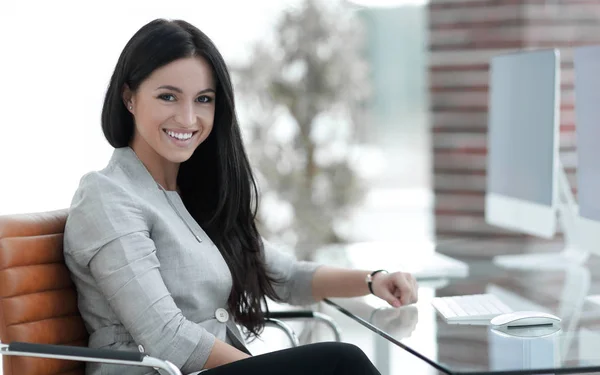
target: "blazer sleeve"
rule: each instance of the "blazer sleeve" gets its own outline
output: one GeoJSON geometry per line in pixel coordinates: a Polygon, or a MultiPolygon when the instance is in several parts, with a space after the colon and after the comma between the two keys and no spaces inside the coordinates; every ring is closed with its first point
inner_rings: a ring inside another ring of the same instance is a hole
{"type": "Polygon", "coordinates": [[[276,294],[285,302],[294,305],[304,305],[311,304],[316,302],[312,293],[312,281],[314,273],[320,265],[316,263],[304,261],[299,261],[292,255],[283,251],[267,241],[263,238],[263,246],[267,271],[271,276],[280,281],[273,284],[276,294]]]}
{"type": "Polygon", "coordinates": [[[172,298],[162,278],[154,241],[150,237],[150,230],[147,219],[133,196],[100,174],[90,174],[84,178],[75,196],[69,213],[65,240],[69,242],[70,255],[80,265],[89,269],[100,290],[121,322],[137,343],[142,345],[149,355],[170,361],[185,372],[199,371],[203,367],[214,345],[215,337],[199,325],[186,319],[172,298]]]}

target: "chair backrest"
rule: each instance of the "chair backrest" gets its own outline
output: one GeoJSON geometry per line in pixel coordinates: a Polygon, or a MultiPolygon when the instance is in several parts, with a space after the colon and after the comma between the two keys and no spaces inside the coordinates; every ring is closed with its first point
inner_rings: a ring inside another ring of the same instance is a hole
{"type": "MultiPolygon", "coordinates": [[[[0,341],[7,343],[15,341],[48,344],[87,346],[88,335],[77,307],[76,291],[64,262],[63,251],[63,235],[68,210],[60,210],[43,213],[0,216],[0,341]]],[[[3,375],[84,375],[85,368],[82,362],[24,357],[3,356],[3,375]]]]}

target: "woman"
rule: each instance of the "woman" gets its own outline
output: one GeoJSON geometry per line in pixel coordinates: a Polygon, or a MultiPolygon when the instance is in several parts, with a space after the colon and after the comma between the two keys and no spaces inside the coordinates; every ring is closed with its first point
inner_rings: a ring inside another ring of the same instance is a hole
{"type": "MultiPolygon", "coordinates": [[[[102,114],[102,127],[107,140],[116,149],[106,169],[84,175],[72,202],[64,237],[65,258],[78,290],[80,310],[90,334],[89,347],[141,351],[173,363],[186,374],[208,369],[207,374],[378,374],[361,350],[348,344],[322,343],[251,357],[236,323],[246,328],[250,334],[259,335],[264,323],[263,302],[268,298],[294,304],[312,303],[327,297],[360,296],[372,292],[397,307],[417,301],[416,283],[409,274],[376,272],[371,285],[364,281],[372,272],[338,269],[297,261],[262,240],[255,225],[257,191],[237,123],[232,86],[224,60],[209,38],[192,25],[183,21],[155,20],[141,28],[126,45],[119,59],[106,94],[102,114]]],[[[146,374],[148,369],[106,365],[89,365],[88,374],[146,374]]]]}

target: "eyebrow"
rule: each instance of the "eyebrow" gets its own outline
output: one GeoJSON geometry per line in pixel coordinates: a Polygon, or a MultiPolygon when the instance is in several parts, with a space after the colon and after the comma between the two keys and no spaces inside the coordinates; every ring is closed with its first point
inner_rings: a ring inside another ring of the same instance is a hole
{"type": "MultiPolygon", "coordinates": [[[[178,93],[183,93],[183,90],[177,87],[170,85],[162,85],[157,88],[157,90],[164,89],[170,90],[174,91],[178,93]]],[[[215,90],[211,88],[207,88],[198,92],[197,95],[208,93],[210,92],[215,93],[215,90]]]]}

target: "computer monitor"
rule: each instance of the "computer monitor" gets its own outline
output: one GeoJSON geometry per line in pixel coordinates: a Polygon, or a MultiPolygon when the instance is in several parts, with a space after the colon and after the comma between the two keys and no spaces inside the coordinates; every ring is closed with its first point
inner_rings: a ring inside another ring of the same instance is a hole
{"type": "Polygon", "coordinates": [[[575,105],[578,167],[577,176],[579,210],[578,227],[582,245],[590,251],[600,255],[600,46],[586,46],[574,49],[575,91],[575,105]]]}
{"type": "Polygon", "coordinates": [[[560,60],[558,49],[550,49],[513,53],[496,56],[491,59],[489,85],[487,189],[485,203],[485,221],[499,227],[544,238],[550,238],[555,235],[557,227],[557,211],[566,242],[565,250],[558,254],[522,254],[496,257],[494,261],[501,265],[516,268],[528,268],[550,265],[562,268],[566,260],[580,261],[581,253],[576,243],[576,207],[569,184],[559,159],[560,60]]]}
{"type": "MultiPolygon", "coordinates": [[[[600,255],[600,45],[576,47],[573,55],[575,79],[575,116],[577,143],[577,179],[579,207],[577,221],[578,238],[582,247],[591,254],[600,255]]],[[[592,295],[588,297],[591,301],[600,301],[600,295],[592,295]]]]}
{"type": "Polygon", "coordinates": [[[559,76],[558,52],[553,50],[509,54],[493,57],[490,64],[488,132],[488,166],[485,216],[487,223],[547,238],[553,237],[556,231],[556,202],[557,192],[555,180],[557,165],[555,159],[558,149],[558,112],[560,97],[558,90],[559,76]]]}

